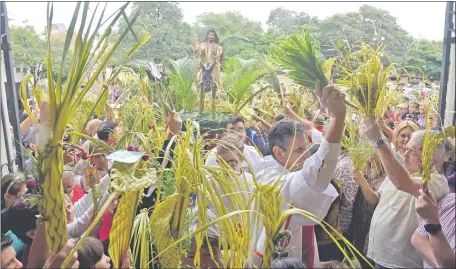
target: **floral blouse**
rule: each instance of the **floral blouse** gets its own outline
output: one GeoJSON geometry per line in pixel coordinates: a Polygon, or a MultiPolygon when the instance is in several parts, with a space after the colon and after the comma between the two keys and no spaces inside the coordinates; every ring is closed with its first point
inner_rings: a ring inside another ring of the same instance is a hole
{"type": "Polygon", "coordinates": [[[344,234],[349,232],[353,216],[353,207],[356,196],[359,186],[359,184],[354,180],[352,160],[348,153],[344,153],[339,157],[337,165],[334,173],[334,177],[340,181],[342,186],[342,194],[340,202],[339,215],[339,226],[344,234]]]}

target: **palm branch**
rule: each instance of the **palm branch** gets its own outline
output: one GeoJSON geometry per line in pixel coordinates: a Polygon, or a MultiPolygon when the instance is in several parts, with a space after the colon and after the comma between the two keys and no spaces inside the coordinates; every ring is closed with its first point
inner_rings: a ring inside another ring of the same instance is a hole
{"type": "Polygon", "coordinates": [[[329,84],[328,77],[325,75],[323,66],[319,58],[317,58],[318,52],[311,37],[309,29],[302,33],[294,32],[284,39],[276,43],[271,49],[271,60],[280,65],[283,69],[288,70],[288,76],[293,79],[296,83],[304,86],[309,89],[314,89],[316,81],[319,80],[322,87],[323,87],[329,84]]]}
{"type": "MultiPolygon", "coordinates": [[[[46,62],[47,66],[48,88],[49,99],[47,108],[49,112],[49,119],[45,126],[50,130],[41,139],[48,139],[45,153],[45,158],[38,168],[38,173],[43,186],[44,209],[41,213],[46,220],[45,224],[46,238],[51,250],[55,255],[67,241],[67,233],[63,191],[61,180],[63,168],[63,157],[62,139],[67,125],[89,90],[122,40],[126,33],[123,33],[117,42],[111,48],[107,49],[107,40],[111,33],[112,28],[120,16],[119,12],[125,9],[128,5],[123,5],[111,20],[103,35],[97,38],[97,34],[102,24],[102,19],[106,8],[104,8],[99,19],[95,22],[95,15],[98,9],[97,5],[91,18],[88,17],[89,3],[78,2],[75,9],[67,34],[64,46],[61,64],[57,71],[52,68],[50,37],[51,33],[54,9],[53,4],[48,3],[47,14],[47,32],[48,38],[46,62]],[[89,64],[94,59],[99,64],[86,83],[85,74],[89,64]],[[71,61],[67,79],[63,84],[63,63],[67,60],[71,61]],[[73,34],[77,35],[72,56],[68,53],[73,34]],[[78,17],[81,17],[81,22],[76,32],[76,24],[78,17]],[[53,81],[53,73],[57,73],[57,82],[53,81]],[[81,87],[84,82],[85,86],[81,87]]],[[[132,55],[139,46],[135,46],[134,50],[130,51],[128,57],[132,55]]],[[[132,28],[129,24],[127,29],[132,28]]]]}
{"type": "MultiPolygon", "coordinates": [[[[312,90],[319,84],[320,88],[327,86],[330,83],[328,75],[331,71],[324,67],[323,62],[318,58],[319,53],[315,46],[316,41],[311,37],[310,30],[307,30],[302,33],[294,32],[284,39],[279,41],[275,45],[271,47],[271,60],[282,67],[287,72],[288,76],[294,80],[298,84],[312,90]]],[[[319,88],[318,92],[314,92],[315,96],[321,97],[322,92],[319,88]]],[[[354,105],[345,100],[345,104],[356,109],[354,105]]],[[[333,66],[328,61],[326,67],[333,66]]]]}

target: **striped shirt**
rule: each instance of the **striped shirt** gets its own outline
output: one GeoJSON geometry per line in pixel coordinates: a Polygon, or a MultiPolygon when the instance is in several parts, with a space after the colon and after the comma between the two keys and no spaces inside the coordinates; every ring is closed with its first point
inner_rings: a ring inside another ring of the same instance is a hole
{"type": "MultiPolygon", "coordinates": [[[[438,204],[438,210],[439,220],[442,227],[442,231],[450,246],[454,250],[456,250],[455,225],[456,214],[455,211],[455,203],[456,193],[450,193],[440,200],[438,204]]],[[[424,228],[424,221],[421,221],[416,231],[419,234],[429,239],[429,235],[424,228]]],[[[424,260],[423,264],[423,268],[435,268],[431,264],[424,260]]]]}

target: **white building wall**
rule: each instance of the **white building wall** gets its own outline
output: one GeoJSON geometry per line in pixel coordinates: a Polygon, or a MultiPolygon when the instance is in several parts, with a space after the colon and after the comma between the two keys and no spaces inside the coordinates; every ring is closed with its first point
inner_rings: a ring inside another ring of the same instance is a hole
{"type": "Polygon", "coordinates": [[[456,103],[455,94],[455,90],[456,86],[455,82],[456,78],[456,64],[455,45],[454,43],[451,45],[450,60],[449,77],[447,86],[446,107],[444,121],[444,127],[447,127],[452,125],[452,120],[454,116],[455,118],[455,101],[456,103]]]}

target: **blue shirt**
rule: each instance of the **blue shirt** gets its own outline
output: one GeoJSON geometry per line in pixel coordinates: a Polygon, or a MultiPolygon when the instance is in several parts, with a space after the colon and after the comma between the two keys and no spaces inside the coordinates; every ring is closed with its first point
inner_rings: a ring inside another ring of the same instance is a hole
{"type": "Polygon", "coordinates": [[[12,246],[16,252],[17,253],[18,253],[25,249],[25,245],[11,230],[6,233],[6,235],[7,235],[11,238],[13,242],[12,246]]]}

